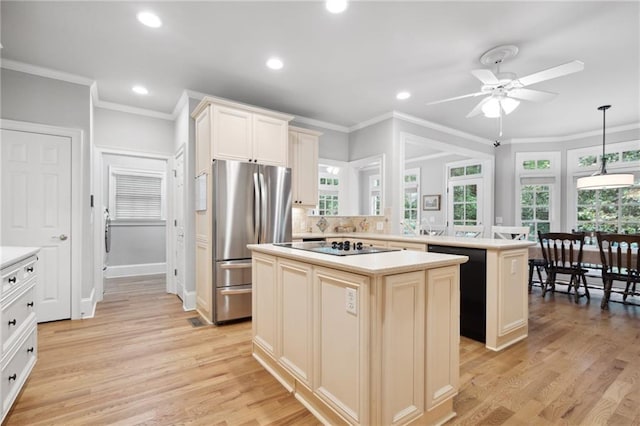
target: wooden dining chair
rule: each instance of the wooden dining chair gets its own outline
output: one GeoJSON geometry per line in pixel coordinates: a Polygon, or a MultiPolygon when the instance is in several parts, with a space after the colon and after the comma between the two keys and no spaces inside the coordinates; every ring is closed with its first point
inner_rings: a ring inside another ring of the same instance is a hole
{"type": "MultiPolygon", "coordinates": [[[[491,230],[492,238],[497,239],[526,240],[529,236],[530,227],[524,226],[492,226],[491,230]]],[[[546,271],[546,263],[544,259],[530,259],[528,261],[528,270],[529,274],[528,279],[528,292],[531,293],[533,285],[533,276],[535,270],[537,273],[541,287],[543,284],[542,271],[546,271]]]]}
{"type": "Polygon", "coordinates": [[[453,236],[459,237],[482,238],[484,230],[484,226],[480,225],[453,225],[453,236]]]}
{"type": "Polygon", "coordinates": [[[585,232],[575,233],[544,233],[538,232],[539,239],[545,263],[546,263],[547,277],[543,285],[542,297],[544,297],[549,288],[555,291],[556,278],[558,274],[570,275],[570,279],[568,285],[568,291],[570,294],[573,287],[575,291],[575,302],[578,303],[581,296],[579,293],[580,282],[583,282],[586,298],[590,299],[589,291],[587,287],[585,274],[587,270],[582,268],[582,260],[585,237],[585,232]]]}
{"type": "Polygon", "coordinates": [[[628,295],[636,295],[636,285],[640,280],[640,258],[639,254],[640,240],[640,234],[617,234],[596,232],[597,241],[599,246],[602,268],[602,275],[604,286],[604,294],[601,305],[601,309],[608,309],[608,304],[612,290],[613,280],[626,282],[626,286],[623,294],[623,302],[626,302],[628,295]]]}

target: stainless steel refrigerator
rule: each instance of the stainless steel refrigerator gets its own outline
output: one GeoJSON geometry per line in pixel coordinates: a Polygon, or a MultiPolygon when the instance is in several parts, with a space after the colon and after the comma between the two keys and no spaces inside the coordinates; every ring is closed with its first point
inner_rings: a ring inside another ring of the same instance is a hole
{"type": "Polygon", "coordinates": [[[212,173],[213,183],[213,291],[213,321],[217,324],[228,321],[251,317],[251,293],[252,289],[251,254],[246,244],[283,242],[291,241],[292,226],[291,211],[292,204],[291,185],[291,172],[290,168],[254,164],[228,160],[214,160],[212,173]]]}

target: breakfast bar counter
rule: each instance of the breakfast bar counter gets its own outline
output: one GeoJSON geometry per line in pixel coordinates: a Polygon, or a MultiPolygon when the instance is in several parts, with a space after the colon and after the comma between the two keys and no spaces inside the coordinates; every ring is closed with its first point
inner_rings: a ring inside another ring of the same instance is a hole
{"type": "Polygon", "coordinates": [[[399,250],[343,256],[267,244],[248,245],[252,251],[253,297],[253,356],[324,424],[440,424],[455,416],[452,399],[458,392],[459,362],[459,266],[468,259],[464,256],[399,250]]]}

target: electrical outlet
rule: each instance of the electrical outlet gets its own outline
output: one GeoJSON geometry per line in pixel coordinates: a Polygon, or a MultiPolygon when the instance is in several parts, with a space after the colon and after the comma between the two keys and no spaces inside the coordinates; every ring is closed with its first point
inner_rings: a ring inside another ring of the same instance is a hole
{"type": "Polygon", "coordinates": [[[517,260],[513,259],[511,261],[511,273],[512,275],[516,273],[517,260]]]}
{"type": "Polygon", "coordinates": [[[357,315],[357,290],[353,288],[347,287],[345,289],[345,295],[346,311],[352,314],[357,315]]]}
{"type": "Polygon", "coordinates": [[[376,224],[376,230],[381,231],[384,229],[384,222],[380,221],[377,221],[376,224]]]}

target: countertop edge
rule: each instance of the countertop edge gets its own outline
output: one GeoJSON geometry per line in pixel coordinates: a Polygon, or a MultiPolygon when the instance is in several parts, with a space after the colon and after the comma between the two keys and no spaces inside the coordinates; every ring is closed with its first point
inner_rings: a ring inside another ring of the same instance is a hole
{"type": "Polygon", "coordinates": [[[356,232],[350,233],[342,233],[328,232],[326,233],[296,233],[292,234],[292,239],[313,238],[352,238],[375,239],[387,241],[408,242],[437,245],[444,245],[471,248],[477,248],[491,250],[508,250],[522,248],[527,248],[536,244],[534,241],[522,240],[509,240],[482,238],[454,237],[446,236],[430,236],[426,235],[414,236],[395,235],[391,234],[363,233],[356,232]]]}
{"type": "MultiPolygon", "coordinates": [[[[410,256],[416,254],[420,256],[425,255],[432,257],[436,256],[441,259],[437,259],[402,265],[378,268],[371,268],[363,267],[358,265],[346,264],[339,260],[346,258],[324,254],[308,252],[300,250],[274,246],[271,244],[258,244],[256,245],[248,245],[248,248],[253,251],[273,256],[282,257],[293,260],[336,269],[344,271],[372,276],[377,276],[390,275],[408,272],[433,269],[442,267],[458,265],[468,261],[468,256],[442,254],[438,253],[417,252],[403,251],[399,250],[398,253],[406,253],[410,256]]],[[[367,256],[370,260],[372,256],[383,256],[391,252],[368,254],[359,255],[356,257],[367,256]]]]}
{"type": "Polygon", "coordinates": [[[10,266],[23,260],[39,252],[41,248],[37,247],[6,246],[0,246],[0,258],[1,260],[0,269],[10,266]]]}

